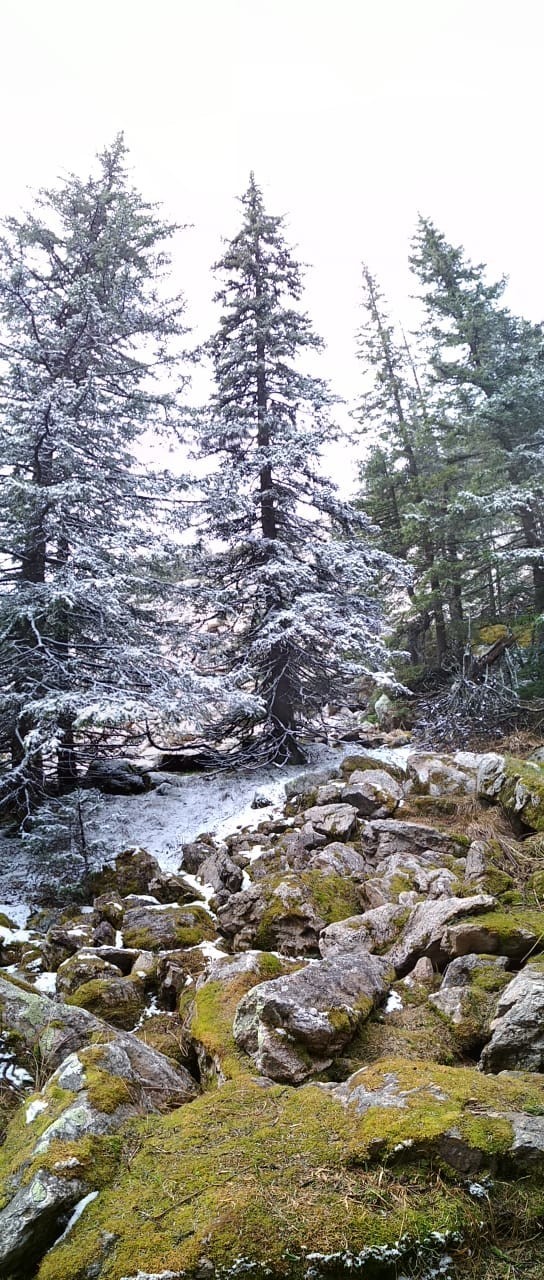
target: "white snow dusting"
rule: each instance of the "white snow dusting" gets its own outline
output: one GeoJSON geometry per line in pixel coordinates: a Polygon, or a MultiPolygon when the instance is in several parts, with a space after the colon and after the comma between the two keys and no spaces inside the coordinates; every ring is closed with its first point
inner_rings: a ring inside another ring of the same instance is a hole
{"type": "Polygon", "coordinates": [[[25,1117],[27,1125],[33,1122],[37,1115],[48,1108],[48,1102],[44,1099],[36,1099],[29,1103],[26,1109],[25,1117]]]}

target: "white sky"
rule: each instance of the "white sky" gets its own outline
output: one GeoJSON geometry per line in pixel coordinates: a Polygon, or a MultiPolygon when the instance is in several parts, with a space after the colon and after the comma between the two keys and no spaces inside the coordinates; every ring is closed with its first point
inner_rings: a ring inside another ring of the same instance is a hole
{"type": "Polygon", "coordinates": [[[163,201],[169,216],[195,225],[181,240],[176,262],[191,321],[203,337],[214,324],[209,266],[219,254],[221,236],[234,233],[239,217],[234,197],[244,190],[253,167],[271,213],[289,214],[289,234],[302,260],[312,264],[306,301],[316,328],[328,342],[320,370],[348,400],[356,396],[360,377],[354,354],[362,257],[378,275],[397,313],[409,320],[407,250],[418,211],[430,216],[453,242],[463,244],[474,259],[487,261],[493,274],[510,274],[509,305],[536,320],[544,313],[542,252],[542,176],[544,4],[535,0],[85,0],[0,0],[2,149],[0,213],[11,213],[28,204],[28,186],[51,185],[56,175],[71,169],[85,176],[96,153],[122,128],[132,155],[135,183],[146,197],[163,201]]]}

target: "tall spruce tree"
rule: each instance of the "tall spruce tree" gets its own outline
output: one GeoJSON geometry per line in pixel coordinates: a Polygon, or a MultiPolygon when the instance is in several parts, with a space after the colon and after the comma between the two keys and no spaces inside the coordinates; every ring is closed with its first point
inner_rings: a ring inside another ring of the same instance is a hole
{"type": "Polygon", "coordinates": [[[86,180],[71,175],[53,190],[41,191],[33,211],[21,219],[8,219],[0,246],[0,349],[4,374],[0,389],[1,472],[0,477],[0,747],[5,762],[1,784],[4,801],[28,813],[42,797],[46,778],[56,766],[58,788],[71,788],[78,777],[77,747],[91,726],[122,724],[161,704],[161,694],[174,689],[155,616],[145,566],[157,544],[151,522],[159,516],[161,487],[156,473],[138,463],[138,445],[148,427],[163,426],[177,399],[167,382],[182,332],[182,298],[165,296],[163,280],[168,261],[164,246],[174,231],[132,187],[126,172],[126,150],[121,136],[98,157],[97,171],[86,180]]]}
{"type": "Polygon", "coordinates": [[[506,281],[487,282],[484,265],[471,263],[461,248],[450,245],[430,220],[420,218],[410,260],[421,286],[427,320],[423,335],[429,358],[435,400],[440,404],[444,417],[454,422],[467,484],[459,487],[470,492],[469,505],[478,529],[473,545],[480,548],[482,579],[487,585],[490,611],[504,604],[512,608],[531,607],[538,616],[544,614],[544,489],[541,478],[544,461],[544,344],[541,328],[511,314],[502,302],[506,281]],[[533,598],[531,603],[526,584],[528,570],[532,580],[533,598]],[[495,516],[495,528],[489,537],[489,515],[495,516]]]}
{"type": "Polygon", "coordinates": [[[303,371],[300,359],[321,346],[299,305],[302,294],[301,270],[285,241],[283,219],[266,213],[262,194],[253,176],[242,199],[243,223],[216,266],[224,282],[215,297],[224,306],[219,327],[209,346],[216,380],[211,410],[198,427],[200,456],[209,462],[204,488],[201,600],[218,629],[206,640],[208,669],[225,672],[238,695],[215,732],[234,735],[248,758],[299,761],[303,756],[299,733],[329,699],[344,698],[350,678],[384,664],[376,581],[392,572],[392,561],[369,546],[367,519],[339,498],[335,485],[323,475],[319,462],[320,449],[338,434],[331,420],[332,396],[322,380],[303,371]]]}

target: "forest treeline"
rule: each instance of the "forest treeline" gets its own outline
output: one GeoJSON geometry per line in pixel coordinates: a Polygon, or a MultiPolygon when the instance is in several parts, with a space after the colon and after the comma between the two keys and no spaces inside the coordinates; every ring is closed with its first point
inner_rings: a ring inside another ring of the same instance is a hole
{"type": "Polygon", "coordinates": [[[362,269],[364,320],[359,336],[359,355],[369,380],[356,417],[372,441],[362,476],[364,508],[379,527],[382,547],[412,566],[409,609],[401,608],[400,632],[414,666],[441,668],[459,657],[468,640],[497,634],[496,626],[512,626],[526,646],[538,639],[539,620],[544,612],[544,521],[542,459],[544,436],[544,351],[542,327],[515,316],[503,305],[505,279],[489,283],[483,265],[473,265],[460,248],[452,246],[429,220],[420,218],[409,261],[423,313],[420,329],[408,339],[391,321],[379,286],[366,266],[362,269]]]}
{"type": "Polygon", "coordinates": [[[304,752],[301,735],[317,723],[327,702],[345,702],[360,681],[394,685],[395,645],[404,677],[457,662],[475,627],[524,625],[538,649],[538,619],[544,611],[544,532],[540,462],[544,397],[541,328],[511,315],[502,303],[503,281],[493,284],[425,219],[419,225],[411,260],[425,309],[420,333],[407,339],[390,320],[376,280],[363,268],[363,319],[358,339],[362,394],[353,416],[355,437],[364,437],[366,457],[355,502],[346,502],[320,463],[320,449],[339,437],[334,398],[326,382],[307,371],[306,356],[322,347],[303,308],[302,271],[286,241],[283,219],[268,213],[253,174],[241,201],[240,227],[215,266],[219,326],[198,353],[191,351],[183,296],[170,288],[168,245],[177,230],[131,186],[123,138],[102,153],[90,178],[71,176],[39,195],[27,216],[5,220],[0,248],[0,805],[27,826],[45,799],[73,794],[95,758],[144,739],[173,749],[197,731],[232,764],[300,760],[304,752]],[[197,410],[188,404],[188,376],[196,358],[207,361],[214,385],[209,403],[197,410]],[[181,476],[179,460],[189,449],[198,466],[181,476]]]}

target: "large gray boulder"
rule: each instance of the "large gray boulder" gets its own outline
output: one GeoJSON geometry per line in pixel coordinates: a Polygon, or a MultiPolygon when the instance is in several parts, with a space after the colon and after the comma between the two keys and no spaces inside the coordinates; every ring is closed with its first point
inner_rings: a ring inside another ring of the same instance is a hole
{"type": "Polygon", "coordinates": [[[488,895],[480,894],[467,898],[448,897],[423,901],[416,904],[399,939],[387,952],[388,959],[394,966],[399,976],[403,976],[411,970],[418,959],[425,955],[439,965],[454,957],[455,952],[450,949],[447,938],[447,925],[462,916],[490,910],[494,905],[494,899],[488,895]]]}
{"type": "Polygon", "coordinates": [[[473,794],[476,789],[476,779],[477,757],[467,753],[456,753],[452,756],[437,756],[433,754],[413,752],[409,755],[407,763],[407,776],[415,792],[432,796],[473,794]]]}
{"type": "Polygon", "coordinates": [[[343,841],[349,839],[356,829],[358,813],[356,807],[350,804],[337,803],[320,806],[315,806],[305,811],[304,815],[305,821],[311,823],[317,833],[322,834],[333,840],[343,841]]]}
{"type": "Polygon", "coordinates": [[[394,812],[403,799],[403,788],[389,773],[382,769],[354,770],[340,797],[342,803],[352,805],[360,817],[368,817],[373,816],[386,818],[394,812]]]}
{"type": "Polygon", "coordinates": [[[0,1274],[11,1280],[23,1280],[34,1273],[35,1266],[46,1251],[58,1237],[67,1223],[75,1206],[86,1195],[87,1185],[81,1177],[58,1176],[48,1169],[38,1169],[29,1182],[17,1188],[8,1204],[0,1211],[0,1274]]]}
{"type": "Polygon", "coordinates": [[[23,988],[0,975],[0,1016],[3,1027],[15,1034],[17,1044],[52,1074],[68,1056],[91,1043],[106,1043],[119,1046],[127,1056],[135,1076],[139,1080],[140,1099],[144,1109],[155,1109],[156,1105],[169,1106],[180,1105],[196,1096],[198,1090],[194,1080],[184,1068],[175,1068],[169,1059],[146,1045],[129,1033],[114,1028],[84,1009],[62,1003],[23,988]]]}
{"type": "Polygon", "coordinates": [[[308,888],[296,876],[287,872],[284,878],[277,882],[260,881],[237,894],[233,894],[218,910],[218,922],[220,930],[232,943],[235,950],[242,951],[256,946],[265,950],[276,950],[287,956],[317,955],[319,935],[326,922],[312,901],[308,888]]]}
{"type": "Polygon", "coordinates": [[[3,1024],[15,1033],[16,1043],[25,1045],[50,1078],[39,1092],[26,1100],[26,1126],[31,1137],[35,1125],[36,1137],[30,1150],[25,1146],[19,1165],[14,1167],[2,1188],[6,1201],[0,1212],[0,1274],[12,1280],[24,1280],[34,1273],[34,1265],[60,1235],[73,1209],[81,1199],[94,1191],[93,1163],[88,1161],[89,1144],[93,1139],[116,1132],[127,1119],[170,1107],[176,1107],[196,1096],[197,1086],[187,1072],[133,1036],[116,1031],[84,1011],[34,995],[0,978],[0,1006],[3,1024]],[[49,1155],[54,1143],[60,1153],[63,1144],[69,1144],[69,1176],[57,1176],[49,1155]],[[26,1176],[31,1165],[32,1177],[26,1176]]]}
{"type": "Polygon", "coordinates": [[[199,906],[155,906],[151,903],[137,906],[126,911],[123,924],[123,935],[126,945],[139,950],[160,951],[195,945],[201,941],[211,939],[216,932],[209,914],[199,906]]]}
{"type": "Polygon", "coordinates": [[[407,909],[397,903],[386,903],[381,906],[364,913],[330,925],[322,931],[319,942],[319,948],[323,957],[328,958],[340,954],[382,951],[395,940],[402,926],[406,923],[407,909]]]}
{"type": "Polygon", "coordinates": [[[368,824],[376,844],[376,855],[378,860],[397,853],[418,853],[431,850],[445,857],[451,856],[458,857],[464,850],[463,843],[429,825],[390,818],[388,819],[371,819],[368,824]]]}
{"type": "Polygon", "coordinates": [[[517,974],[499,996],[494,1019],[491,1025],[492,1035],[481,1056],[481,1065],[484,1070],[495,1073],[503,1070],[544,1071],[544,970],[541,965],[529,964],[517,974]]]}
{"type": "Polygon", "coordinates": [[[393,977],[392,966],[381,957],[349,954],[312,964],[294,973],[256,986],[244,996],[237,1007],[233,1030],[238,1045],[251,1055],[259,1072],[275,1080],[296,1085],[329,1065],[335,1056],[343,1049],[372,1010],[385,998],[393,977]]]}

